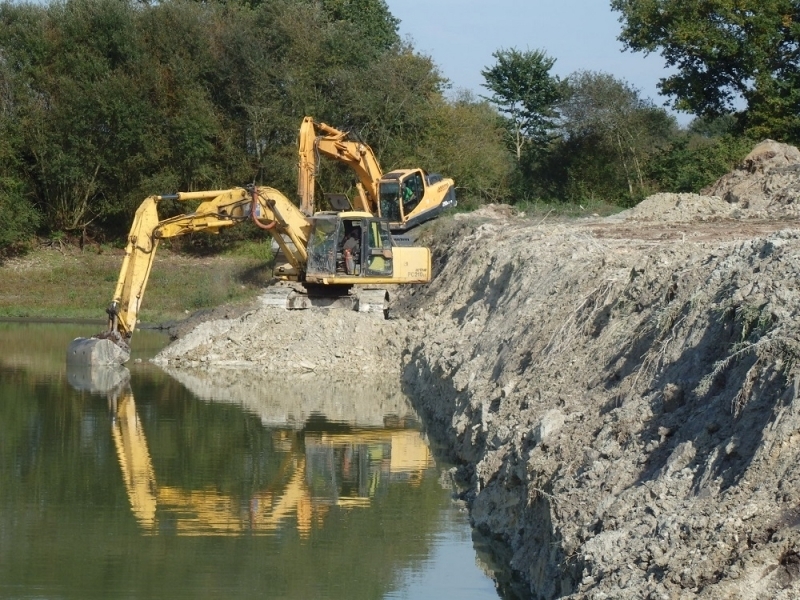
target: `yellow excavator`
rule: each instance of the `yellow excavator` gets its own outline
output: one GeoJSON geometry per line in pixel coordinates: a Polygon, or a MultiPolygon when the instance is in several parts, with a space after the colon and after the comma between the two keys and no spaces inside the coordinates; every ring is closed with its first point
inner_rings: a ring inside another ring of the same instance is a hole
{"type": "Polygon", "coordinates": [[[324,527],[324,517],[332,506],[351,509],[370,506],[380,479],[404,474],[411,485],[418,485],[424,471],[434,465],[430,451],[418,432],[413,430],[357,430],[350,433],[308,433],[286,430],[276,432],[282,445],[290,450],[281,464],[280,476],[265,489],[252,495],[246,503],[212,488],[190,490],[158,483],[145,435],[129,383],[109,392],[109,399],[113,416],[112,434],[127,494],[133,514],[143,532],[152,535],[159,534],[159,516],[173,522],[176,534],[186,536],[268,534],[294,522],[301,537],[306,538],[313,529],[324,527]],[[336,454],[345,463],[340,465],[344,472],[357,470],[348,457],[365,451],[375,464],[365,476],[363,491],[343,496],[338,488],[320,495],[308,483],[319,478],[334,482],[338,479],[333,472],[315,472],[320,469],[333,470],[336,454]],[[307,460],[310,456],[326,460],[307,460]]]}
{"type": "MultiPolygon", "coordinates": [[[[385,310],[388,294],[383,286],[396,284],[427,283],[431,278],[431,254],[427,247],[396,246],[387,221],[365,211],[321,212],[311,216],[304,215],[291,201],[273,187],[254,187],[191,192],[148,197],[138,208],[130,232],[123,262],[111,305],[106,311],[109,317],[107,330],[94,338],[112,340],[129,355],[128,343],[134,331],[159,240],[196,232],[217,233],[223,228],[250,220],[269,234],[280,249],[287,262],[276,262],[273,274],[277,279],[302,285],[270,288],[272,300],[264,302],[291,308],[309,308],[317,296],[345,298],[358,311],[385,310]],[[165,200],[201,202],[193,212],[165,219],[158,218],[158,204],[165,200]]],[[[67,354],[80,362],[81,357],[71,348],[67,354]]],[[[93,362],[91,352],[87,352],[85,362],[93,362]]],[[[125,362],[128,356],[124,356],[112,362],[125,362]]]]}
{"type": "MultiPolygon", "coordinates": [[[[358,178],[356,208],[388,220],[392,232],[403,232],[437,216],[444,210],[457,205],[454,180],[435,174],[428,174],[420,168],[396,169],[384,174],[371,148],[363,142],[352,139],[352,135],[306,116],[301,126],[299,137],[299,160],[298,189],[301,211],[308,216],[315,214],[315,183],[321,156],[340,162],[353,170],[358,178]]],[[[350,208],[349,200],[341,194],[329,194],[328,198],[334,210],[346,210],[350,208]]]]}

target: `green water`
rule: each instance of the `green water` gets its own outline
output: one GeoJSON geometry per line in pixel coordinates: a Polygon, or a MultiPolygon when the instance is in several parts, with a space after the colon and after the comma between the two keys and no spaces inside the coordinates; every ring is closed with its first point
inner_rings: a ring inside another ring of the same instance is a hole
{"type": "Polygon", "coordinates": [[[483,563],[477,559],[467,521],[440,482],[441,471],[418,429],[413,411],[390,383],[359,388],[346,382],[308,379],[290,385],[237,376],[225,380],[212,376],[178,374],[181,380],[146,362],[167,340],[157,332],[138,332],[131,361],[129,382],[112,389],[90,389],[89,379],[76,380],[65,366],[65,348],[72,338],[92,334],[97,326],[0,323],[0,598],[427,598],[490,599],[499,597],[483,563]]]}

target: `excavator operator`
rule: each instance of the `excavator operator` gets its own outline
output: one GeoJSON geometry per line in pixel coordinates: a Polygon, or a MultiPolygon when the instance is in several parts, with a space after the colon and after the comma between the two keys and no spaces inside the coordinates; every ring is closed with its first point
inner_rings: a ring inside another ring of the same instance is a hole
{"type": "Polygon", "coordinates": [[[343,245],[343,252],[346,272],[351,275],[356,273],[355,267],[360,258],[361,227],[355,226],[350,232],[343,245]]]}
{"type": "Polygon", "coordinates": [[[414,210],[419,203],[422,197],[423,187],[420,174],[413,174],[403,185],[402,195],[403,209],[404,213],[407,214],[414,210]]]}

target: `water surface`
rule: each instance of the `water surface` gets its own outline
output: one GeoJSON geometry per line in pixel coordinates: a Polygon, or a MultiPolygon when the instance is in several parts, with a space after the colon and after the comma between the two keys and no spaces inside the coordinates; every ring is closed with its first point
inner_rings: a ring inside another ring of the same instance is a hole
{"type": "Polygon", "coordinates": [[[160,333],[138,332],[132,357],[146,359],[113,376],[68,373],[65,363],[66,346],[73,337],[94,333],[95,326],[0,323],[0,597],[29,598],[457,598],[461,600],[499,598],[487,567],[476,555],[466,518],[451,501],[451,493],[441,482],[441,471],[420,432],[412,408],[393,383],[310,378],[289,382],[261,380],[256,374],[166,372],[146,362],[166,341],[160,333]]]}

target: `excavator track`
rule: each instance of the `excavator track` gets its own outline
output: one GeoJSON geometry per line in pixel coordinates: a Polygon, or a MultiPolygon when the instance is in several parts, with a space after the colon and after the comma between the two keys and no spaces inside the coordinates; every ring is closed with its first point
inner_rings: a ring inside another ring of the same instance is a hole
{"type": "Polygon", "coordinates": [[[262,305],[290,310],[321,309],[329,309],[352,310],[364,313],[383,313],[385,316],[389,308],[389,292],[384,288],[351,287],[343,289],[331,289],[333,286],[313,286],[281,282],[265,289],[258,299],[262,305]]]}

